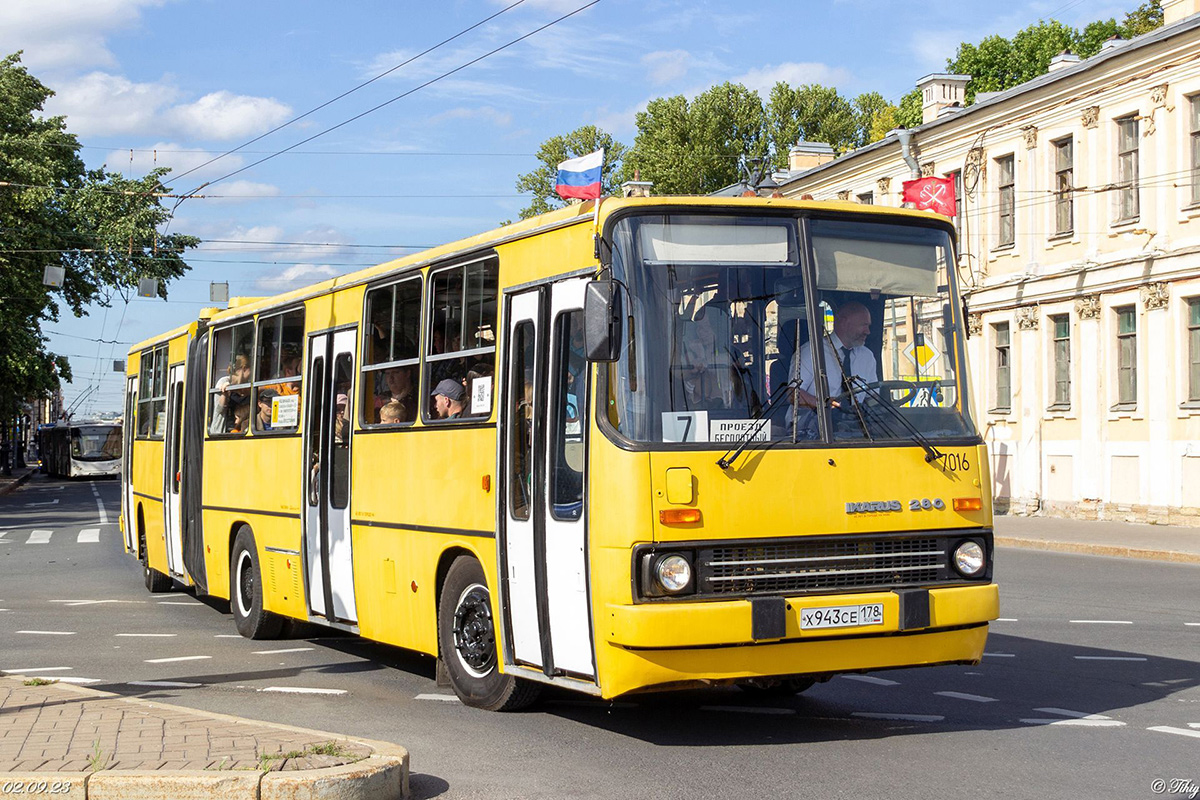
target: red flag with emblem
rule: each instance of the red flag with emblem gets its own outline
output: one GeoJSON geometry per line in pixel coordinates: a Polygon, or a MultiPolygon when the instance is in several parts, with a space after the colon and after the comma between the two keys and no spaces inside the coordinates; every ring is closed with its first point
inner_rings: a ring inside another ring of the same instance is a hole
{"type": "Polygon", "coordinates": [[[954,217],[956,213],[956,205],[955,186],[953,178],[926,177],[920,179],[905,181],[903,185],[903,202],[913,202],[917,209],[927,209],[949,217],[954,217]]]}

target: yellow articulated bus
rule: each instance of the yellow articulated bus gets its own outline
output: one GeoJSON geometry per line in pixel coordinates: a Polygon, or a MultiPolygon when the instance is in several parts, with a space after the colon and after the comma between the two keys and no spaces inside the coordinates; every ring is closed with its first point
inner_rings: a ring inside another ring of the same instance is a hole
{"type": "Polygon", "coordinates": [[[439,657],[439,668],[464,703],[493,710],[521,708],[547,683],[607,698],[640,691],[731,683],[758,692],[794,693],[838,673],[978,661],[997,609],[987,454],[970,412],[952,226],[927,212],[780,199],[661,197],[585,203],[276,297],[243,301],[131,348],[127,389],[123,514],[126,547],[144,563],[147,588],[161,592],[177,581],[230,603],[237,629],[248,638],[272,637],[287,617],[314,622],[439,657]]]}

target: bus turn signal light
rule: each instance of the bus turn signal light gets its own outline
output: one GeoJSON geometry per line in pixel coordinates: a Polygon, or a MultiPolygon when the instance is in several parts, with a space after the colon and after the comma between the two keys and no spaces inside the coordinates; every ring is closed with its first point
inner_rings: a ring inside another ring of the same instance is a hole
{"type": "Polygon", "coordinates": [[[975,497],[967,498],[955,498],[953,501],[953,509],[956,511],[978,511],[982,510],[982,502],[981,498],[975,497]]]}
{"type": "Polygon", "coordinates": [[[701,512],[697,509],[668,509],[660,511],[660,522],[663,524],[688,524],[699,523],[701,520],[701,512]]]}

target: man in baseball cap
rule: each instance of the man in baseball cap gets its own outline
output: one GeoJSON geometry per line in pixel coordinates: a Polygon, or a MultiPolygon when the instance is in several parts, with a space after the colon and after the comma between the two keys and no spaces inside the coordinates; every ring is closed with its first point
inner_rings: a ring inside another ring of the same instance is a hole
{"type": "Polygon", "coordinates": [[[451,379],[444,379],[437,384],[432,394],[435,414],[438,419],[452,419],[461,417],[464,411],[465,390],[461,384],[451,379]]]}

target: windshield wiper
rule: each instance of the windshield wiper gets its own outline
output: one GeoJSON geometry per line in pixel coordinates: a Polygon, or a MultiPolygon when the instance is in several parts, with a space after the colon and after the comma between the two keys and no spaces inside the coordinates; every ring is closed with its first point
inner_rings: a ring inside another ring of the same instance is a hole
{"type": "Polygon", "coordinates": [[[756,414],[751,417],[755,424],[746,429],[735,441],[735,447],[727,451],[716,463],[724,470],[728,470],[745,449],[757,436],[777,408],[781,407],[780,401],[789,395],[788,390],[796,385],[797,381],[793,379],[784,383],[773,392],[766,405],[756,414]]]}
{"type": "Polygon", "coordinates": [[[857,385],[860,390],[874,399],[879,407],[887,410],[910,434],[909,438],[921,446],[926,453],[925,460],[929,464],[942,459],[946,456],[939,450],[906,418],[863,379],[858,376],[848,376],[847,381],[853,385],[857,385]]]}

